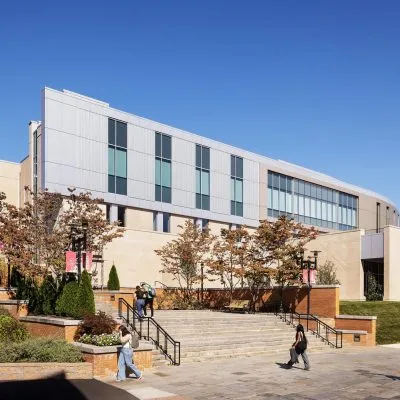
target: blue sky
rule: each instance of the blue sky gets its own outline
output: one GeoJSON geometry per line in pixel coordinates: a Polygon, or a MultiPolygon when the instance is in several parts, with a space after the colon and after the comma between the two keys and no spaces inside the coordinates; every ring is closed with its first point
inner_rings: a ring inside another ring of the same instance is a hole
{"type": "Polygon", "coordinates": [[[27,153],[27,125],[30,120],[40,119],[40,92],[44,86],[75,91],[109,102],[111,106],[272,157],[305,166],[386,195],[400,207],[400,185],[398,177],[400,169],[400,2],[395,0],[276,1],[258,0],[184,0],[46,1],[4,1],[0,15],[0,117],[0,159],[20,161],[27,153]]]}

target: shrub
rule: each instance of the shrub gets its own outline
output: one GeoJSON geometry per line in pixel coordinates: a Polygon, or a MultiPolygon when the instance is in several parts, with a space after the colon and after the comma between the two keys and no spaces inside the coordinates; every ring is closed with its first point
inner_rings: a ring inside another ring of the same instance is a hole
{"type": "Polygon", "coordinates": [[[337,278],[336,273],[336,269],[334,263],[328,260],[324,262],[324,264],[318,267],[317,274],[317,284],[324,285],[333,285],[340,284],[340,282],[337,278]]]}
{"type": "Polygon", "coordinates": [[[84,360],[79,349],[73,345],[66,343],[63,339],[45,338],[33,338],[20,343],[4,344],[0,344],[0,363],[12,362],[80,362],[84,360]]]}
{"type": "Polygon", "coordinates": [[[95,314],[95,308],[94,295],[91,283],[91,278],[88,272],[84,270],[81,276],[81,281],[79,285],[78,300],[78,304],[77,309],[79,317],[83,318],[82,317],[87,314],[95,314]]]}
{"type": "Polygon", "coordinates": [[[121,343],[120,341],[120,337],[118,333],[113,333],[111,334],[107,334],[95,335],[85,334],[80,337],[78,341],[82,343],[91,344],[98,346],[108,346],[117,345],[121,343]]]}
{"type": "Polygon", "coordinates": [[[116,268],[114,264],[113,264],[110,271],[107,286],[108,290],[120,290],[120,285],[118,276],[116,268]]]}
{"type": "Polygon", "coordinates": [[[11,316],[7,315],[0,315],[0,342],[17,342],[25,340],[29,336],[24,326],[18,321],[11,316]]]}
{"type": "Polygon", "coordinates": [[[100,311],[96,314],[86,314],[76,333],[75,338],[85,335],[91,335],[112,334],[116,327],[116,323],[111,316],[109,316],[103,312],[100,311]]]}
{"type": "Polygon", "coordinates": [[[379,301],[383,300],[383,290],[382,285],[378,284],[373,274],[368,274],[367,281],[368,286],[366,287],[368,288],[365,296],[367,301],[379,301]]]}
{"type": "Polygon", "coordinates": [[[39,294],[38,305],[37,309],[38,313],[48,315],[54,315],[55,313],[56,302],[58,293],[57,292],[57,285],[52,275],[47,275],[44,279],[40,287],[39,294]]]}
{"type": "Polygon", "coordinates": [[[78,305],[79,284],[74,281],[67,283],[64,287],[61,295],[56,302],[56,311],[57,315],[66,316],[74,318],[79,318],[78,305]]]}

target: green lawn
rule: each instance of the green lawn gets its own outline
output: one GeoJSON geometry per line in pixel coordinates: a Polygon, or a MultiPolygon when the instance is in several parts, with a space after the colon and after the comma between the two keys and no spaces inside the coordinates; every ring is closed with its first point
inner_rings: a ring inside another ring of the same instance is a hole
{"type": "Polygon", "coordinates": [[[341,301],[340,304],[340,315],[362,315],[377,316],[377,333],[376,338],[377,344],[383,344],[400,343],[400,302],[385,302],[381,301],[371,302],[363,302],[341,301]]]}

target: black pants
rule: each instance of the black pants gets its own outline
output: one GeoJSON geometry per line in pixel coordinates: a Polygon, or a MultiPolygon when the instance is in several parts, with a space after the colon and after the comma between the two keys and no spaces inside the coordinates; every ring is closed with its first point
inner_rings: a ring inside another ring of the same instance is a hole
{"type": "Polygon", "coordinates": [[[151,298],[147,298],[146,300],[145,298],[144,314],[146,317],[147,313],[147,305],[150,305],[151,315],[152,318],[154,315],[153,300],[155,299],[151,298]]]}

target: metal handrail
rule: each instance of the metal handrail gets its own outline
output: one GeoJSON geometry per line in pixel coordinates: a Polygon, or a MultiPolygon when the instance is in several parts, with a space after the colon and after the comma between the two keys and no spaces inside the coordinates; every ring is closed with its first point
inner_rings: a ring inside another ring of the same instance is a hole
{"type": "Polygon", "coordinates": [[[275,314],[279,316],[285,322],[287,322],[294,327],[299,324],[301,319],[307,319],[307,331],[310,331],[318,337],[323,341],[336,348],[342,348],[343,344],[342,336],[342,332],[333,328],[313,315],[309,314],[301,314],[294,312],[276,311],[275,314]],[[308,324],[309,319],[316,322],[316,330],[309,329],[308,324]],[[330,334],[335,335],[335,341],[330,340],[330,334]]]}
{"type": "Polygon", "coordinates": [[[145,317],[140,318],[139,314],[124,298],[119,298],[118,311],[119,315],[131,329],[137,333],[140,339],[145,339],[150,341],[170,360],[173,365],[180,365],[180,359],[181,355],[180,348],[180,342],[173,339],[153,318],[145,317]],[[150,326],[155,327],[155,337],[152,336],[150,332],[150,326]],[[173,346],[173,354],[170,354],[168,350],[172,348],[169,345],[173,346]],[[123,305],[126,309],[126,313],[123,313],[123,305]]]}

